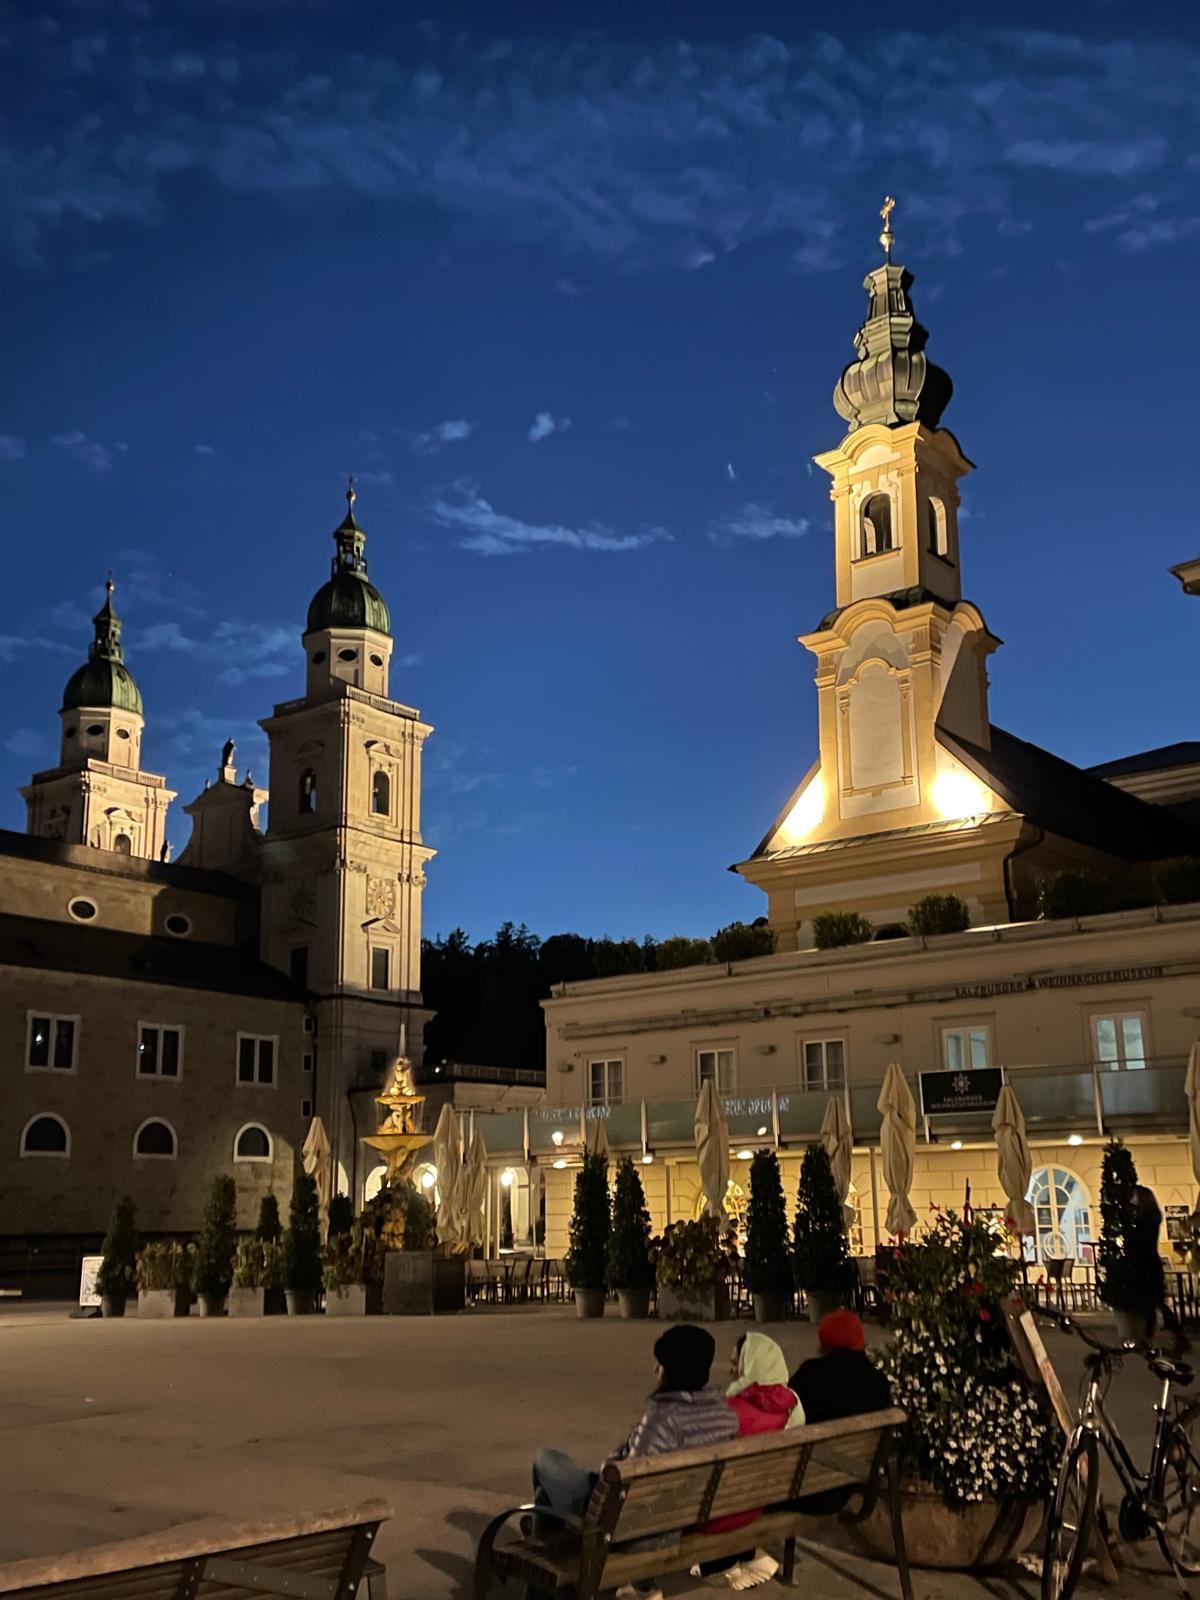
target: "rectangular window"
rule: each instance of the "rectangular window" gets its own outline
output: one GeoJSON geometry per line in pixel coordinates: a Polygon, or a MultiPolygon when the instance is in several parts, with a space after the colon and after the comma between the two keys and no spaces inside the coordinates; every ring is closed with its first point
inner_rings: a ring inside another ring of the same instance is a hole
{"type": "Polygon", "coordinates": [[[312,1073],[313,1069],[313,1057],[312,1053],[305,1053],[302,1058],[302,1068],[305,1073],[312,1073]]]}
{"type": "Polygon", "coordinates": [[[312,1033],[315,1031],[314,1018],[310,1015],[306,1015],[303,1022],[303,1030],[307,1033],[312,1033]]]}
{"type": "Polygon", "coordinates": [[[237,1081],[240,1085],[275,1086],[275,1061],[277,1046],[277,1038],[273,1036],[255,1036],[239,1033],[237,1043],[237,1081]]]}
{"type": "Polygon", "coordinates": [[[370,988],[377,990],[390,990],[390,952],[387,948],[373,947],[370,954],[370,988]]]}
{"type": "Polygon", "coordinates": [[[1109,1070],[1140,1070],[1146,1067],[1146,1018],[1143,1012],[1101,1016],[1093,1016],[1091,1020],[1095,1062],[1109,1070]]]}
{"type": "Polygon", "coordinates": [[[944,1068],[949,1071],[957,1071],[989,1067],[991,1063],[990,1028],[987,1024],[963,1024],[942,1029],[942,1047],[944,1068]]]}
{"type": "Polygon", "coordinates": [[[623,1061],[619,1059],[596,1059],[589,1062],[589,1101],[593,1106],[621,1104],[623,1094],[623,1061]]]}
{"type": "Polygon", "coordinates": [[[290,976],[294,982],[304,987],[308,987],[308,968],[309,950],[308,946],[294,947],[290,952],[289,965],[290,976]]]}
{"type": "Polygon", "coordinates": [[[805,1040],[802,1045],[802,1086],[807,1092],[843,1088],[845,1081],[845,1044],[843,1039],[805,1040]]]}
{"type": "Polygon", "coordinates": [[[310,1119],[312,1115],[312,1100],[304,1099],[301,1103],[301,1115],[303,1119],[310,1119]]]}
{"type": "Polygon", "coordinates": [[[183,1051],[183,1031],[182,1027],[140,1024],[138,1035],[137,1062],[137,1076],[176,1079],[180,1076],[183,1051]]]}
{"type": "Polygon", "coordinates": [[[696,1054],[698,1088],[708,1081],[713,1081],[721,1094],[731,1093],[734,1088],[735,1066],[735,1050],[731,1047],[699,1049],[696,1054]]]}
{"type": "Polygon", "coordinates": [[[28,1013],[26,1070],[74,1071],[76,1064],[76,1050],[80,1019],[76,1016],[63,1016],[44,1013],[40,1014],[28,1013]]]}

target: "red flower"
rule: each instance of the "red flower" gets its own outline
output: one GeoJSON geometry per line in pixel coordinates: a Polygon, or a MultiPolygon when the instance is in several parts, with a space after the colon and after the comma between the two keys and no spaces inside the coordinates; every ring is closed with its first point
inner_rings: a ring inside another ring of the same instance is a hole
{"type": "Polygon", "coordinates": [[[980,1320],[983,1322],[987,1322],[991,1320],[991,1312],[985,1307],[981,1307],[979,1312],[980,1320]]]}

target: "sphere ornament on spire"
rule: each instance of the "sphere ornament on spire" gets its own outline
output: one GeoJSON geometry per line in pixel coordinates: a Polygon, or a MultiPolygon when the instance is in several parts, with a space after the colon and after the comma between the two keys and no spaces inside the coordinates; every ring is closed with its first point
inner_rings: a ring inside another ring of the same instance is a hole
{"type": "Polygon", "coordinates": [[[122,623],[113,604],[114,582],[110,572],[105,582],[105,600],[93,619],[94,637],[89,649],[88,661],[73,674],[65,687],[61,711],[83,708],[113,708],[142,716],[143,704],[139,687],[123,660],[122,623]]]}
{"type": "Polygon", "coordinates": [[[368,580],[365,552],[366,532],[355,519],[354,508],[357,496],[355,480],[352,474],[348,479],[346,493],[347,510],[343,520],[333,532],[336,551],[332,561],[331,579],[316,592],[308,608],[307,633],[333,628],[367,628],[390,636],[391,626],[389,610],[381,595],[368,580]]]}

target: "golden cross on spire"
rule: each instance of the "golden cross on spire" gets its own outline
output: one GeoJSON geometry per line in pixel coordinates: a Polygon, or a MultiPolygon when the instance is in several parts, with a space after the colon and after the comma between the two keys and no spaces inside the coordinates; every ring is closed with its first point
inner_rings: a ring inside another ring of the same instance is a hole
{"type": "Polygon", "coordinates": [[[894,236],[891,226],[890,217],[896,203],[894,198],[888,195],[885,199],[879,213],[883,221],[883,229],[880,235],[880,243],[889,262],[894,241],[894,236]]]}
{"type": "Polygon", "coordinates": [[[352,509],[356,499],[356,480],[354,474],[348,474],[346,497],[349,508],[352,509]]]}

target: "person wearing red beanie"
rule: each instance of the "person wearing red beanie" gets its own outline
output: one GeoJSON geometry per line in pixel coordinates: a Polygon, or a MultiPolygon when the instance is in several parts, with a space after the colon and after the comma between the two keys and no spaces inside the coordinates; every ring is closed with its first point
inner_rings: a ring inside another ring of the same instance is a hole
{"type": "MultiPolygon", "coordinates": [[[[860,1318],[850,1310],[840,1310],[824,1315],[817,1328],[821,1354],[802,1363],[789,1380],[789,1386],[799,1397],[807,1423],[817,1423],[890,1408],[892,1402],[887,1379],[866,1353],[864,1329],[860,1318]]],[[[829,1514],[840,1510],[850,1497],[851,1489],[834,1489],[803,1497],[800,1503],[806,1512],[829,1514]]]]}
{"type": "Polygon", "coordinates": [[[835,1350],[865,1351],[865,1335],[862,1323],[857,1314],[847,1308],[827,1313],[818,1324],[818,1339],[823,1355],[835,1350]]]}

